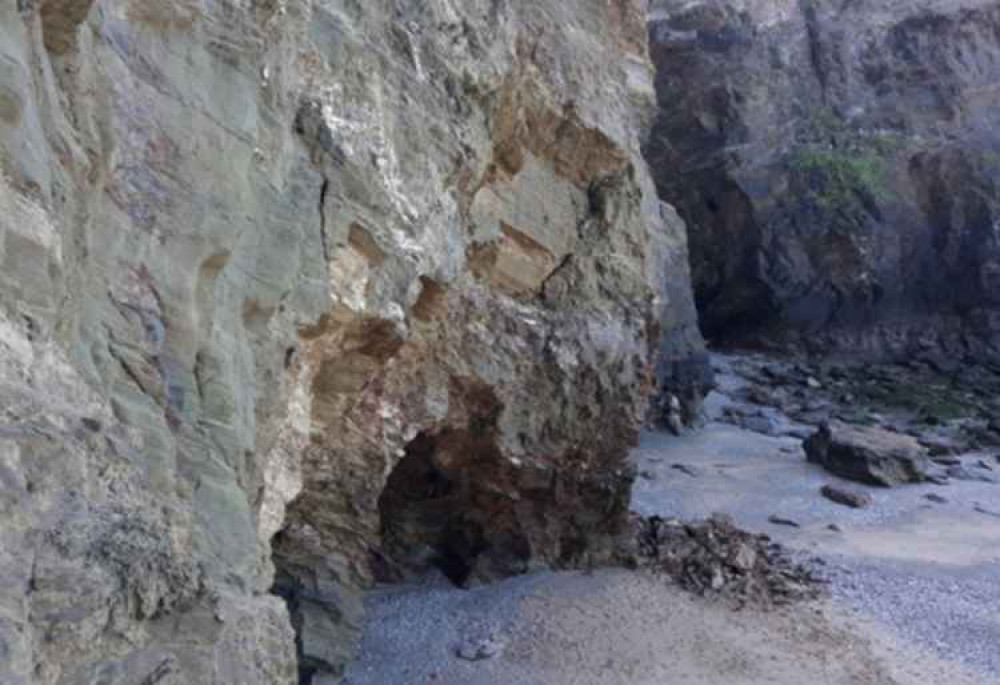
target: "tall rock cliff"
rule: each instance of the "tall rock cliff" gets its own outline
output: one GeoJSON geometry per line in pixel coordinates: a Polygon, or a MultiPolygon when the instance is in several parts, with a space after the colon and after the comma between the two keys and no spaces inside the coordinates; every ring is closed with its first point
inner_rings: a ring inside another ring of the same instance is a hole
{"type": "Polygon", "coordinates": [[[644,11],[635,0],[509,2],[505,0],[4,0],[0,5],[0,263],[0,681],[6,685],[185,685],[332,682],[351,653],[361,623],[359,593],[377,577],[392,580],[435,564],[460,584],[525,570],[608,559],[625,517],[631,477],[625,458],[642,420],[660,339],[667,367],[700,347],[689,290],[683,224],[658,201],[638,146],[654,104],[644,11]]]}
{"type": "Polygon", "coordinates": [[[657,0],[652,3],[650,28],[660,111],[647,151],[663,198],[674,203],[689,224],[694,282],[707,337],[718,342],[776,342],[876,356],[922,354],[971,355],[996,358],[1000,353],[1000,137],[1000,5],[982,0],[858,0],[846,3],[832,0],[657,0]]]}

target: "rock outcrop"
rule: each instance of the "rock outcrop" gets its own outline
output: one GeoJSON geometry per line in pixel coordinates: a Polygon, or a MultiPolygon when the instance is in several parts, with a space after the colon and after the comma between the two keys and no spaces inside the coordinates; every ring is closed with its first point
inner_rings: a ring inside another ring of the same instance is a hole
{"type": "Polygon", "coordinates": [[[394,579],[435,564],[457,582],[607,558],[625,521],[631,476],[625,458],[643,419],[660,339],[667,369],[701,349],[688,284],[683,224],[657,197],[638,147],[654,106],[644,11],[634,0],[350,2],[327,0],[9,0],[0,5],[0,324],[0,683],[18,685],[332,682],[351,653],[361,620],[359,594],[378,575],[394,579]]]}
{"type": "Polygon", "coordinates": [[[997,357],[1000,352],[1000,238],[1000,89],[1000,4],[984,0],[934,0],[927,2],[873,0],[845,3],[828,0],[654,0],[650,28],[660,111],[647,151],[661,195],[676,206],[689,225],[695,289],[706,337],[717,343],[775,343],[875,357],[914,355],[997,357]]]}

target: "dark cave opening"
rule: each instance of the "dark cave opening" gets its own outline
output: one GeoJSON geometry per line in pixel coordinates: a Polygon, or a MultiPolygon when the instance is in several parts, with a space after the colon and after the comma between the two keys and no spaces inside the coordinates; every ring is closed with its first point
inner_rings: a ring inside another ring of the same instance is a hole
{"type": "Polygon", "coordinates": [[[379,500],[382,547],[375,556],[373,565],[377,579],[382,582],[400,582],[420,575],[431,569],[437,569],[455,585],[465,586],[474,572],[476,559],[489,549],[483,526],[471,517],[467,489],[459,473],[448,473],[439,460],[442,438],[422,431],[407,445],[404,456],[391,473],[379,500]]]}

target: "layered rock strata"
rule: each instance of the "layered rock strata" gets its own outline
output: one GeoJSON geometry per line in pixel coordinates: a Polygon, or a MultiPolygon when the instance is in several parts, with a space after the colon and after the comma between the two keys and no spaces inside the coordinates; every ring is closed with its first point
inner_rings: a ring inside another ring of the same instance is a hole
{"type": "Polygon", "coordinates": [[[672,359],[681,360],[700,346],[687,282],[684,225],[658,201],[638,148],[653,102],[644,13],[632,0],[582,2],[252,0],[22,0],[0,4],[0,390],[4,413],[0,434],[0,682],[16,685],[332,682],[349,657],[361,622],[359,595],[377,577],[400,578],[433,564],[462,584],[546,566],[606,560],[625,521],[631,475],[625,463],[652,388],[659,339],[672,359]]]}

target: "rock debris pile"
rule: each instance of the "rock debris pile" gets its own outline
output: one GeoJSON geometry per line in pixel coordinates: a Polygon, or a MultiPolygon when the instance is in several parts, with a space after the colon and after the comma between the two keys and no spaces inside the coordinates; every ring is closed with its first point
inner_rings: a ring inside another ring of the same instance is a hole
{"type": "Polygon", "coordinates": [[[705,521],[689,522],[655,516],[636,518],[637,549],[636,560],[638,566],[668,575],[684,589],[701,596],[731,602],[737,607],[752,606],[765,609],[816,598],[822,593],[821,581],[808,566],[795,561],[782,546],[774,542],[766,535],[750,533],[739,528],[725,515],[715,515],[705,521]]]}

